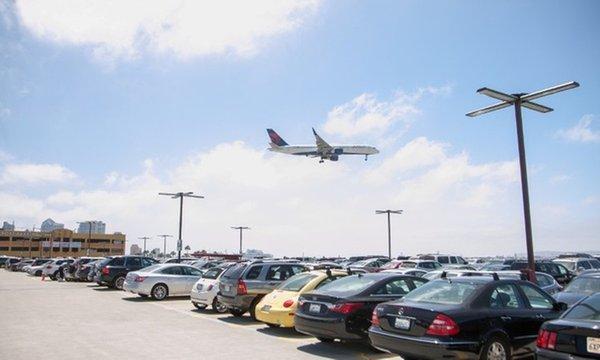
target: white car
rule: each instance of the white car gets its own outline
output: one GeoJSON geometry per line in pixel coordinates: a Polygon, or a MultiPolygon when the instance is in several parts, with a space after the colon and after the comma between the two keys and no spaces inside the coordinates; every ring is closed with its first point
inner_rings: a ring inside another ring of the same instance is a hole
{"type": "Polygon", "coordinates": [[[123,290],[137,294],[143,297],[151,296],[154,300],[162,300],[169,296],[189,296],[193,286],[198,280],[202,274],[200,270],[190,265],[173,263],[175,264],[156,264],[127,274],[123,286],[123,290]]]}
{"type": "Polygon", "coordinates": [[[50,279],[54,280],[57,278],[59,271],[60,266],[71,263],[75,260],[73,259],[53,259],[53,260],[45,264],[43,268],[42,275],[50,277],[50,279]]]}
{"type": "Polygon", "coordinates": [[[53,260],[49,259],[36,259],[32,264],[25,267],[24,266],[24,271],[26,271],[29,275],[36,276],[41,276],[43,271],[44,266],[49,262],[53,260]]]}
{"type": "Polygon", "coordinates": [[[202,277],[194,284],[190,295],[192,304],[199,309],[203,309],[210,305],[216,313],[222,313],[227,312],[227,308],[218,301],[217,296],[219,289],[219,279],[221,275],[226,269],[222,267],[214,267],[205,271],[202,277]]]}

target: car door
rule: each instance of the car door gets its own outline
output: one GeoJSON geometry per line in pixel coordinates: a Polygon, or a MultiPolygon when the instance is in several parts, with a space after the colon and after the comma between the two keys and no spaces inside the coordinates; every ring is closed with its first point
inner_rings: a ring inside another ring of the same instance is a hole
{"type": "Polygon", "coordinates": [[[137,257],[130,257],[126,258],[126,265],[125,263],[126,271],[129,272],[138,270],[142,268],[142,263],[141,258],[137,257]]]}
{"type": "Polygon", "coordinates": [[[162,280],[167,286],[169,290],[169,295],[181,295],[185,288],[185,279],[184,270],[181,266],[177,265],[178,266],[171,266],[166,268],[161,271],[162,276],[162,280]]]}
{"type": "Polygon", "coordinates": [[[553,320],[559,317],[561,313],[553,299],[548,294],[532,285],[525,283],[518,285],[521,291],[530,315],[523,327],[531,341],[528,345],[531,349],[531,351],[534,351],[535,345],[534,343],[540,327],[546,321],[553,320]]]}
{"type": "Polygon", "coordinates": [[[183,267],[185,276],[184,277],[184,284],[181,284],[185,287],[182,290],[182,291],[184,295],[189,295],[195,283],[201,278],[202,274],[202,272],[198,269],[191,267],[183,267]]]}

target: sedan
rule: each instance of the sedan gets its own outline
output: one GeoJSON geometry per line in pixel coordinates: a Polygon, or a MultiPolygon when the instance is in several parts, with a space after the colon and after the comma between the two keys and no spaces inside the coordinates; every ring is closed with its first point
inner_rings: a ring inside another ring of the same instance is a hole
{"type": "Polygon", "coordinates": [[[537,340],[537,359],[544,360],[596,359],[600,358],[600,293],[596,293],[579,302],[567,311],[557,320],[546,322],[540,330],[537,340]]]}
{"type": "Polygon", "coordinates": [[[143,297],[151,296],[154,300],[163,300],[169,296],[189,296],[194,285],[202,275],[200,270],[192,266],[184,264],[171,263],[165,264],[164,263],[147,267],[140,270],[128,273],[123,284],[123,290],[137,294],[143,297]]]}
{"type": "Polygon", "coordinates": [[[589,272],[583,273],[570,282],[563,291],[554,295],[554,296],[557,301],[566,303],[570,306],[589,295],[600,291],[600,271],[595,271],[593,272],[589,272]]]}
{"type": "Polygon", "coordinates": [[[399,299],[414,289],[426,283],[426,279],[412,276],[389,273],[372,273],[348,276],[325,285],[314,291],[300,296],[295,317],[295,328],[298,332],[313,336],[323,342],[331,342],[335,339],[346,340],[367,340],[367,331],[370,325],[370,319],[371,313],[377,304],[387,301],[399,299]]]}
{"type": "Polygon", "coordinates": [[[531,357],[534,353],[538,330],[544,321],[558,318],[566,308],[566,304],[559,304],[552,297],[535,285],[527,281],[512,279],[501,280],[496,276],[483,276],[479,277],[457,277],[434,280],[408,294],[399,301],[385,303],[376,307],[372,315],[372,325],[369,331],[369,337],[374,347],[401,355],[405,359],[441,359],[445,358],[506,360],[523,356],[531,357]]]}

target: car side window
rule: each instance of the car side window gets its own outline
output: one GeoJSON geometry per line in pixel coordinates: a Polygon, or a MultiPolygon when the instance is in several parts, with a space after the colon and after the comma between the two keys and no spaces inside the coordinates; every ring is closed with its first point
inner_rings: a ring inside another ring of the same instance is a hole
{"type": "Polygon", "coordinates": [[[560,264],[556,264],[558,271],[559,274],[563,275],[567,275],[568,273],[568,269],[564,266],[560,264]]]}
{"type": "Polygon", "coordinates": [[[412,281],[415,287],[416,288],[421,286],[427,282],[425,280],[415,279],[410,280],[412,281]]]}
{"type": "Polygon", "coordinates": [[[377,290],[374,294],[381,295],[402,295],[407,294],[411,290],[408,284],[405,279],[399,279],[388,282],[377,290]]]}
{"type": "Polygon", "coordinates": [[[296,265],[292,265],[291,267],[292,275],[295,275],[300,273],[306,271],[306,268],[302,266],[296,265]]]}
{"type": "Polygon", "coordinates": [[[520,286],[524,293],[531,307],[535,309],[553,309],[553,303],[548,296],[544,295],[541,291],[531,286],[527,285],[520,285],[520,286]]]}
{"type": "Polygon", "coordinates": [[[201,276],[202,274],[202,272],[198,269],[197,269],[190,267],[184,267],[185,271],[185,274],[189,276],[201,276]]]}
{"type": "Polygon", "coordinates": [[[259,277],[262,270],[263,266],[259,265],[260,266],[252,266],[247,273],[245,277],[245,279],[251,280],[256,279],[259,277]]]}
{"type": "Polygon", "coordinates": [[[549,276],[546,276],[541,274],[537,274],[536,276],[538,285],[541,287],[543,287],[551,285],[554,282],[552,281],[551,281],[549,276]]]}
{"type": "Polygon", "coordinates": [[[447,256],[439,256],[437,259],[438,262],[442,264],[448,264],[449,262],[449,260],[447,256]]]}
{"type": "Polygon", "coordinates": [[[517,291],[514,285],[504,284],[496,287],[492,292],[489,300],[489,304],[490,308],[495,309],[516,309],[520,307],[519,299],[517,295],[517,291]]]}
{"type": "Polygon", "coordinates": [[[452,256],[451,258],[450,256],[450,260],[451,264],[457,264],[457,260],[456,257],[452,256]]]}
{"type": "Polygon", "coordinates": [[[589,260],[589,262],[592,268],[596,269],[600,268],[600,261],[596,260],[589,260]]]}
{"type": "Polygon", "coordinates": [[[336,280],[344,276],[331,276],[326,278],[315,287],[316,290],[324,285],[336,280]]]}
{"type": "Polygon", "coordinates": [[[127,259],[127,266],[132,267],[141,267],[141,258],[136,257],[132,257],[127,259]]]}
{"type": "Polygon", "coordinates": [[[109,264],[109,265],[114,266],[123,266],[125,262],[124,259],[125,258],[114,258],[109,264]]]}
{"type": "Polygon", "coordinates": [[[592,268],[588,261],[579,261],[577,265],[578,268],[582,267],[587,270],[587,269],[591,269],[592,268]]]}
{"type": "Polygon", "coordinates": [[[185,273],[181,270],[183,269],[179,266],[172,266],[174,267],[169,267],[163,270],[162,272],[163,274],[176,275],[182,275],[185,273]]]}
{"type": "Polygon", "coordinates": [[[457,258],[459,264],[466,265],[469,263],[463,258],[459,256],[457,258]]]}
{"type": "Polygon", "coordinates": [[[143,258],[142,261],[142,266],[145,267],[151,266],[153,263],[153,262],[146,258],[143,258]]]}
{"type": "Polygon", "coordinates": [[[269,269],[266,278],[266,280],[274,280],[281,281],[285,280],[291,276],[291,267],[288,265],[272,265],[269,269]]]}

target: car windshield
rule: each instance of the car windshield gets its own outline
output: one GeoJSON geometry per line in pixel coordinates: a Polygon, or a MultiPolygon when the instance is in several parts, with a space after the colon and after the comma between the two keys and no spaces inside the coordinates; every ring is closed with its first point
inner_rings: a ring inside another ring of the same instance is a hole
{"type": "Polygon", "coordinates": [[[571,308],[563,317],[565,319],[590,320],[596,321],[600,320],[600,296],[593,296],[589,298],[571,308]]]}
{"type": "Polygon", "coordinates": [[[416,262],[408,261],[404,261],[401,266],[405,268],[414,268],[418,265],[417,264],[416,262]]]}
{"type": "Polygon", "coordinates": [[[576,269],[576,262],[572,261],[553,261],[555,262],[562,265],[567,268],[567,269],[571,271],[575,271],[576,269]]]}
{"type": "Polygon", "coordinates": [[[291,277],[285,281],[280,285],[278,289],[280,290],[297,292],[301,290],[307,284],[313,279],[317,277],[317,275],[308,273],[301,273],[291,277]]]}
{"type": "Polygon", "coordinates": [[[453,282],[446,280],[436,280],[423,285],[404,296],[404,301],[419,302],[424,302],[438,304],[446,304],[455,305],[462,304],[480,285],[472,283],[462,282],[453,282]]]}
{"type": "Polygon", "coordinates": [[[202,278],[209,279],[216,279],[223,270],[224,269],[218,268],[212,268],[208,270],[202,275],[202,278]]]}
{"type": "Polygon", "coordinates": [[[351,266],[356,267],[361,267],[366,265],[372,261],[370,260],[362,260],[351,264],[351,266]]]}
{"type": "Polygon", "coordinates": [[[354,294],[360,292],[364,290],[376,282],[376,279],[372,277],[360,275],[354,275],[345,277],[322,286],[319,290],[319,292],[337,295],[341,297],[342,296],[354,294]]]}
{"type": "Polygon", "coordinates": [[[564,291],[567,292],[590,294],[600,291],[600,278],[590,277],[577,277],[571,281],[564,291]]]}

